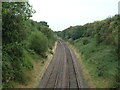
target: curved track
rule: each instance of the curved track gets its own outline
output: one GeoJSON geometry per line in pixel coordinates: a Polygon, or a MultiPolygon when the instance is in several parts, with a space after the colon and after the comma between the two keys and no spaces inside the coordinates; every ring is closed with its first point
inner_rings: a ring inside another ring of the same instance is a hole
{"type": "Polygon", "coordinates": [[[87,87],[87,86],[84,81],[82,77],[83,77],[81,73],[80,67],[76,59],[75,55],[71,49],[66,45],[68,44],[65,44],[62,40],[58,40],[57,44],[56,53],[53,58],[46,71],[44,74],[44,75],[41,80],[40,83],[39,87],[42,88],[83,88],[87,87]]]}

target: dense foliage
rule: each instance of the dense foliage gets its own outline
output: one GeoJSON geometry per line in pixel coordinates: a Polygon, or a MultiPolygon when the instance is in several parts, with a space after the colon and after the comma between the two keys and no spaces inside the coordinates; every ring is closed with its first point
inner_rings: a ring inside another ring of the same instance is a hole
{"type": "Polygon", "coordinates": [[[50,49],[52,49],[52,47],[55,41],[55,38],[53,32],[49,27],[45,21],[39,22],[35,22],[37,21],[30,20],[30,18],[34,12],[28,2],[6,2],[2,3],[2,16],[3,14],[2,21],[2,38],[3,50],[2,57],[3,55],[2,61],[3,59],[2,69],[2,73],[3,79],[2,77],[3,87],[14,87],[14,83],[17,83],[26,84],[30,79],[31,78],[29,73],[34,67],[33,63],[34,61],[33,55],[38,55],[42,58],[44,58],[45,55],[46,57],[46,52],[50,49]]]}
{"type": "Polygon", "coordinates": [[[45,38],[45,35],[38,31],[34,32],[33,32],[30,39],[30,49],[35,51],[37,53],[41,54],[46,52],[48,48],[48,40],[46,36],[45,38]],[[41,37],[42,37],[42,38],[41,39],[41,37]]]}
{"type": "Polygon", "coordinates": [[[120,16],[118,15],[112,17],[101,21],[96,21],[93,23],[88,23],[82,26],[78,26],[70,27],[61,32],[56,32],[58,35],[59,36],[66,40],[70,42],[77,48],[78,52],[80,52],[82,57],[82,63],[83,61],[85,65],[96,87],[119,87],[120,85],[119,80],[120,82],[120,73],[118,73],[118,68],[119,70],[118,63],[118,56],[120,56],[119,50],[118,46],[120,46],[118,42],[119,31],[120,27],[120,16]]]}

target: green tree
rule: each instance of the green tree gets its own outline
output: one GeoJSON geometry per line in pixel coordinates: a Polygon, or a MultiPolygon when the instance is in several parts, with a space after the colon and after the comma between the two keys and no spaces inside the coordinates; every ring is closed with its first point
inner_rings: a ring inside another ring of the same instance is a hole
{"type": "Polygon", "coordinates": [[[3,52],[3,66],[2,64],[3,70],[3,80],[2,78],[3,83],[3,87],[9,87],[9,82],[14,81],[16,81],[20,83],[24,83],[26,82],[26,78],[23,78],[28,76],[25,74],[27,69],[28,69],[24,62],[26,62],[30,63],[31,62],[27,59],[25,59],[24,52],[25,48],[25,43],[24,43],[27,37],[28,29],[26,27],[26,23],[27,21],[31,16],[33,12],[32,8],[31,7],[28,3],[29,2],[3,2],[2,5],[2,22],[2,30],[3,52]]]}
{"type": "Polygon", "coordinates": [[[48,40],[46,36],[39,31],[34,31],[36,32],[33,32],[30,38],[30,49],[34,50],[35,52],[39,54],[43,54],[44,52],[44,55],[48,48],[48,40]]]}

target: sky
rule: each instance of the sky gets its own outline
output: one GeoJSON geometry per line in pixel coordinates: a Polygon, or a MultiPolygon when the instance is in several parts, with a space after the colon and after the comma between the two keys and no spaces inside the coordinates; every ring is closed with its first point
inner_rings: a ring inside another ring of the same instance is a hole
{"type": "Polygon", "coordinates": [[[118,3],[120,0],[28,0],[30,4],[36,12],[31,19],[33,19],[35,21],[44,21],[48,22],[48,24],[53,31],[61,31],[71,26],[82,25],[86,24],[87,23],[91,23],[95,21],[102,20],[106,19],[107,18],[115,15],[118,14],[118,3]]]}

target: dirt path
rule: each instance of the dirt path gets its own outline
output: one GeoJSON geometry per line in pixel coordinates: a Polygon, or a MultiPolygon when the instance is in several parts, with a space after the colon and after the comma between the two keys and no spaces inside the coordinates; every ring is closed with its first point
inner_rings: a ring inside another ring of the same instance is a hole
{"type": "Polygon", "coordinates": [[[75,54],[73,52],[67,45],[67,44],[60,40],[58,40],[56,51],[56,53],[53,58],[47,69],[42,78],[40,82],[41,82],[39,86],[39,88],[86,88],[87,86],[84,81],[80,72],[80,67],[76,60],[75,54]]]}

